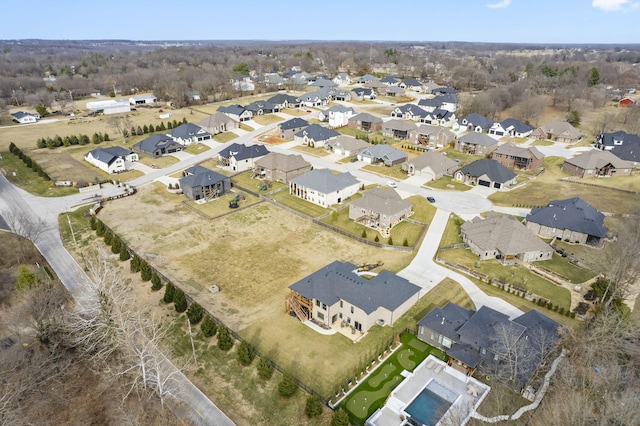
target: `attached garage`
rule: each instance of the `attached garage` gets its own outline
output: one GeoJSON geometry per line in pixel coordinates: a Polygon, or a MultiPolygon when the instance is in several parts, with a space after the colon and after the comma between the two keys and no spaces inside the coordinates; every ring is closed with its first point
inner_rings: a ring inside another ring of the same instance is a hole
{"type": "Polygon", "coordinates": [[[491,183],[490,181],[482,180],[478,180],[478,185],[487,187],[491,187],[491,183]]]}

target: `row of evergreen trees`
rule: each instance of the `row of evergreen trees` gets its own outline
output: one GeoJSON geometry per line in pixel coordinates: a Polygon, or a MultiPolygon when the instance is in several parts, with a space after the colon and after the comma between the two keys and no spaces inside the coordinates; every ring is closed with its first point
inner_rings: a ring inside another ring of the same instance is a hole
{"type": "MultiPolygon", "coordinates": [[[[200,330],[205,337],[209,338],[217,335],[217,347],[223,351],[229,351],[234,345],[234,340],[227,327],[215,320],[195,301],[189,304],[185,293],[168,280],[165,285],[165,291],[162,299],[163,303],[173,303],[176,312],[180,313],[184,312],[192,325],[200,324],[200,330]]],[[[105,244],[111,247],[112,253],[118,254],[121,261],[130,260],[130,270],[135,273],[139,273],[143,282],[151,281],[151,290],[156,291],[162,288],[162,280],[148,263],[135,254],[131,254],[122,240],[112,232],[96,216],[91,216],[90,223],[91,229],[95,231],[97,236],[103,238],[105,244]]],[[[242,339],[236,349],[236,359],[243,366],[248,366],[252,363],[256,356],[255,348],[242,339]]],[[[288,398],[294,395],[298,388],[295,378],[290,373],[284,373],[278,385],[278,392],[281,397],[288,398]]],[[[309,396],[306,401],[305,412],[308,418],[316,417],[322,414],[322,401],[316,396],[309,396]]],[[[256,366],[258,376],[263,380],[268,380],[272,377],[274,369],[273,365],[266,357],[261,357],[256,366]]],[[[334,416],[338,419],[342,419],[345,413],[336,412],[334,416]]],[[[334,423],[339,426],[344,423],[334,423]]]]}
{"type": "Polygon", "coordinates": [[[54,137],[41,138],[36,141],[37,148],[47,148],[52,149],[63,146],[66,147],[72,145],[87,145],[91,143],[98,144],[104,141],[110,141],[110,136],[106,133],[94,133],[91,138],[87,135],[83,134],[79,135],[74,135],[62,137],[58,135],[54,137]]]}
{"type": "Polygon", "coordinates": [[[33,160],[12,142],[11,142],[9,146],[9,151],[14,155],[21,159],[25,165],[30,168],[45,180],[50,181],[51,179],[47,173],[40,167],[38,163],[33,160]]]}

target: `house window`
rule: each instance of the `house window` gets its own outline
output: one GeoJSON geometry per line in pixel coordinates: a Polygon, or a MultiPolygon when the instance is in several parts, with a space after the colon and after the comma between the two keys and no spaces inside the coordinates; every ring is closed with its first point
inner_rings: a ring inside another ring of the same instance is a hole
{"type": "Polygon", "coordinates": [[[319,307],[320,307],[321,303],[319,300],[316,300],[316,306],[319,307]]]}
{"type": "Polygon", "coordinates": [[[487,352],[485,348],[482,348],[481,351],[482,354],[485,355],[486,355],[487,352]]]}
{"type": "Polygon", "coordinates": [[[343,318],[343,314],[341,313],[339,313],[339,318],[342,319],[343,318]]]}
{"type": "Polygon", "coordinates": [[[354,308],[352,305],[350,310],[353,315],[354,312],[354,308]]]}
{"type": "Polygon", "coordinates": [[[433,340],[435,339],[435,334],[432,330],[430,333],[430,339],[433,340]]]}
{"type": "Polygon", "coordinates": [[[343,306],[343,302],[344,301],[340,300],[340,308],[344,307],[343,306]]]}
{"type": "Polygon", "coordinates": [[[324,320],[324,314],[320,312],[317,312],[317,316],[320,320],[324,320]]]}
{"type": "Polygon", "coordinates": [[[323,303],[322,305],[322,309],[325,310],[327,309],[327,305],[323,303]]]}

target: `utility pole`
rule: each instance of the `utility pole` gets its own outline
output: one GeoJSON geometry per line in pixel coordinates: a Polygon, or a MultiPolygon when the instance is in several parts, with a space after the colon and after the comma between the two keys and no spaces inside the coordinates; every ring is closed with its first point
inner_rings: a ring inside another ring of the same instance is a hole
{"type": "Polygon", "coordinates": [[[68,214],[66,215],[68,222],[72,235],[73,241],[74,241],[74,245],[77,245],[77,242],[75,236],[74,231],[72,227],[72,223],[71,223],[69,215],[68,214]]]}

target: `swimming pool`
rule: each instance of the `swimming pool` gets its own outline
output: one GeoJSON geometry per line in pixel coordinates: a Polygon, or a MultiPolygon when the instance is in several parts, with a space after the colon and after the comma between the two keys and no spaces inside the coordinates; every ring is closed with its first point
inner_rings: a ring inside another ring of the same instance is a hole
{"type": "Polygon", "coordinates": [[[410,417],[413,424],[429,426],[435,426],[459,395],[454,391],[434,380],[432,380],[414,399],[404,410],[410,417]]]}

